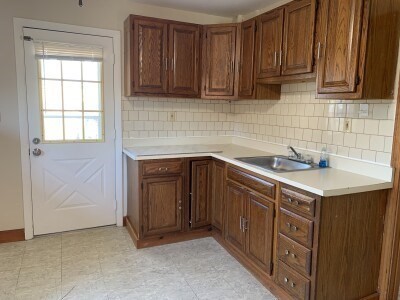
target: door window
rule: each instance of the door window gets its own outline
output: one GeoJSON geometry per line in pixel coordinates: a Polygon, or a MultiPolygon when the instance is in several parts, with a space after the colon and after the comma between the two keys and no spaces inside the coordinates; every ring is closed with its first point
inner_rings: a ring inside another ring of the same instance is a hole
{"type": "Polygon", "coordinates": [[[104,142],[103,80],[103,49],[96,47],[41,41],[35,43],[35,52],[38,65],[39,79],[40,109],[42,124],[42,141],[47,143],[56,142],[104,142]]]}

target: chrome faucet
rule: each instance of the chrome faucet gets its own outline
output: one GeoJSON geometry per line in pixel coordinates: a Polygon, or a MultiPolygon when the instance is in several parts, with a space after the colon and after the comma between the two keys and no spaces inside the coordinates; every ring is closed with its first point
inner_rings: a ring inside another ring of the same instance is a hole
{"type": "MultiPolygon", "coordinates": [[[[288,147],[287,145],[287,149],[292,151],[298,160],[302,160],[302,154],[297,152],[293,147],[289,145],[288,147]]],[[[290,158],[290,155],[289,156],[290,158]]]]}

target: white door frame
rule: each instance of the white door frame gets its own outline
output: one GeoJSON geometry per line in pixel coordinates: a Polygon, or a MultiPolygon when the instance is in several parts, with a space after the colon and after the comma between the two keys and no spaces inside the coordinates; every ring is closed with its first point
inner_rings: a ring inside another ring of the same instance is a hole
{"type": "Polygon", "coordinates": [[[33,213],[31,191],[31,179],[29,150],[30,144],[28,132],[28,122],[27,93],[25,75],[24,48],[23,39],[23,28],[31,28],[47,30],[99,36],[112,38],[115,58],[114,69],[114,83],[113,83],[115,107],[115,128],[116,132],[115,147],[115,163],[116,167],[115,186],[116,189],[115,194],[117,204],[116,213],[117,226],[123,226],[123,191],[122,168],[122,135],[121,112],[121,67],[120,32],[117,31],[63,24],[33,20],[28,19],[14,18],[14,33],[17,79],[20,139],[23,197],[25,233],[25,239],[33,239],[33,213]]]}

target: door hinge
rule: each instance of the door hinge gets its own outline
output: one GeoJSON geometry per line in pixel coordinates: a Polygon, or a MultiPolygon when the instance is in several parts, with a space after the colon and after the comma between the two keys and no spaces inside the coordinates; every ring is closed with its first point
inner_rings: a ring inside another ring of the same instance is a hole
{"type": "Polygon", "coordinates": [[[26,41],[33,41],[33,38],[29,36],[23,36],[23,40],[26,41]]]}
{"type": "Polygon", "coordinates": [[[357,75],[355,83],[357,87],[361,82],[361,79],[359,75],[357,75]]]}

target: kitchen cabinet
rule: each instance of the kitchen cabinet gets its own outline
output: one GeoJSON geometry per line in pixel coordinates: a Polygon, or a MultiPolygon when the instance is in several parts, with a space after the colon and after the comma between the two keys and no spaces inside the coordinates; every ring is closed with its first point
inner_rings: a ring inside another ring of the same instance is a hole
{"type": "Polygon", "coordinates": [[[250,20],[246,21],[241,24],[241,45],[240,50],[239,73],[239,97],[244,98],[253,98],[255,91],[255,80],[254,76],[255,66],[255,50],[256,28],[256,22],[255,18],[250,20]]]}
{"type": "Polygon", "coordinates": [[[203,52],[203,81],[202,98],[217,99],[234,99],[238,97],[238,76],[237,72],[238,68],[238,61],[240,49],[240,45],[239,41],[240,37],[239,24],[224,24],[222,25],[209,25],[204,27],[203,52]]]}
{"type": "Polygon", "coordinates": [[[182,176],[173,176],[171,177],[157,177],[145,179],[143,181],[143,236],[145,237],[180,231],[182,228],[182,218],[181,214],[182,210],[182,176]]]}
{"type": "Polygon", "coordinates": [[[293,81],[300,81],[309,80],[315,78],[314,61],[314,38],[316,30],[316,0],[302,0],[300,1],[294,1],[284,6],[262,15],[258,17],[258,26],[259,30],[258,34],[257,51],[258,49],[257,64],[258,68],[257,75],[257,83],[263,83],[278,84],[293,81]]]}
{"type": "Polygon", "coordinates": [[[223,231],[224,210],[225,206],[225,163],[218,161],[213,161],[212,167],[213,165],[212,180],[213,178],[212,187],[212,225],[220,231],[223,231]]]}
{"type": "Polygon", "coordinates": [[[212,192],[212,160],[202,160],[200,161],[195,161],[191,162],[191,188],[190,197],[191,195],[190,209],[191,213],[190,218],[190,228],[196,228],[209,225],[211,224],[211,210],[212,202],[211,204],[212,192]]]}
{"type": "MultiPolygon", "coordinates": [[[[226,221],[225,238],[228,243],[244,254],[247,260],[256,266],[262,272],[268,275],[272,275],[272,254],[274,235],[274,217],[275,203],[256,191],[275,189],[275,184],[268,182],[265,189],[263,186],[264,179],[255,177],[240,170],[228,167],[228,176],[226,198],[226,221]]],[[[265,194],[275,196],[274,192],[268,192],[265,194]]]]}
{"type": "Polygon", "coordinates": [[[176,96],[195,97],[199,95],[200,50],[200,26],[198,25],[145,17],[131,15],[125,22],[125,96],[143,95],[164,96],[176,96]]]}
{"type": "Polygon", "coordinates": [[[394,86],[398,48],[399,25],[397,26],[399,18],[398,11],[400,7],[399,1],[355,0],[345,1],[330,0],[321,2],[321,34],[317,42],[318,51],[317,98],[340,99],[379,99],[394,98],[394,86]]]}

